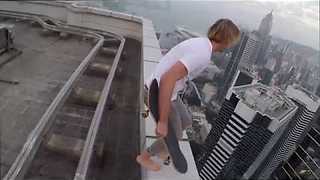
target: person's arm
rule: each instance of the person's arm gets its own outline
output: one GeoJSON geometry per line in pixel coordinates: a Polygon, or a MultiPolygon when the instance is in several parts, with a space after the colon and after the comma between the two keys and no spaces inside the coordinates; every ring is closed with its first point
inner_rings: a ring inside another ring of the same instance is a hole
{"type": "Polygon", "coordinates": [[[160,80],[159,91],[159,120],[157,126],[156,133],[160,136],[165,137],[167,134],[168,130],[168,119],[170,111],[171,103],[171,98],[173,90],[175,86],[176,81],[186,76],[188,72],[184,64],[183,64],[179,61],[174,65],[164,74],[162,76],[160,80]]]}

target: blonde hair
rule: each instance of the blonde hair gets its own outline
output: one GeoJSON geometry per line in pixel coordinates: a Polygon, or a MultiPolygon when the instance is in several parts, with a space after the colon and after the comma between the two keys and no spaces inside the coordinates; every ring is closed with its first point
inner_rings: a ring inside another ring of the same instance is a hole
{"type": "Polygon", "coordinates": [[[209,29],[207,35],[210,40],[216,42],[216,43],[220,43],[228,45],[232,45],[236,43],[240,38],[240,31],[239,29],[231,20],[227,19],[220,19],[214,23],[209,29]]]}

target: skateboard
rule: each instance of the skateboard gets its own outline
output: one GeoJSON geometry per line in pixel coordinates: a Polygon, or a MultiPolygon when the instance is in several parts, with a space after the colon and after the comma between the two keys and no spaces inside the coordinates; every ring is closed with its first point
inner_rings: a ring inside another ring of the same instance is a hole
{"type": "MultiPolygon", "coordinates": [[[[176,170],[181,173],[186,173],[188,168],[186,159],[180,149],[177,137],[174,129],[172,125],[172,121],[171,123],[169,119],[168,126],[168,133],[166,137],[164,137],[164,140],[166,144],[173,164],[176,170]]],[[[150,87],[149,92],[149,107],[150,111],[154,118],[157,124],[159,118],[158,107],[158,102],[159,90],[157,80],[153,80],[150,87]]]]}

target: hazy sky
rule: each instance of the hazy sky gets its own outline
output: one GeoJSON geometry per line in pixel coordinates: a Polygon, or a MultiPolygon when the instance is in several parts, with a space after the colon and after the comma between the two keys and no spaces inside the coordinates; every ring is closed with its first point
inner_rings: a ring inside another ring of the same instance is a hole
{"type": "Polygon", "coordinates": [[[274,25],[272,31],[273,34],[293,40],[295,39],[299,42],[313,47],[319,50],[319,1],[296,1],[294,2],[290,1],[268,2],[257,1],[257,5],[262,7],[266,9],[274,9],[274,25]]]}
{"type": "Polygon", "coordinates": [[[127,12],[147,17],[154,21],[156,28],[165,30],[172,29],[174,25],[181,25],[198,32],[205,33],[209,26],[218,19],[224,17],[232,19],[234,22],[251,30],[257,29],[262,18],[273,9],[273,26],[271,34],[282,38],[292,40],[319,50],[319,1],[268,1],[254,0],[248,1],[212,0],[154,0],[105,0],[105,4],[107,7],[109,2],[118,3],[117,8],[121,9],[127,12]]]}

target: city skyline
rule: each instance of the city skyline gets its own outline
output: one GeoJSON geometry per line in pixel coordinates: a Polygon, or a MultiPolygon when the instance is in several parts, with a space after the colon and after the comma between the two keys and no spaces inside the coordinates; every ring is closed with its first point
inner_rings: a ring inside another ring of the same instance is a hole
{"type": "Polygon", "coordinates": [[[136,2],[124,1],[102,1],[104,6],[111,9],[119,10],[129,13],[133,13],[137,15],[147,17],[153,20],[157,30],[167,31],[175,26],[184,26],[189,29],[200,33],[205,34],[208,27],[216,20],[222,17],[229,18],[231,19],[240,26],[249,30],[258,29],[261,19],[268,13],[273,10],[274,21],[272,30],[270,35],[287,40],[293,41],[306,46],[319,50],[319,2],[317,1],[308,2],[296,1],[282,1],[278,2],[272,1],[261,1],[259,0],[253,1],[184,1],[177,0],[157,1],[141,0],[136,2]],[[192,16],[185,18],[186,13],[192,14],[192,16]]]}

